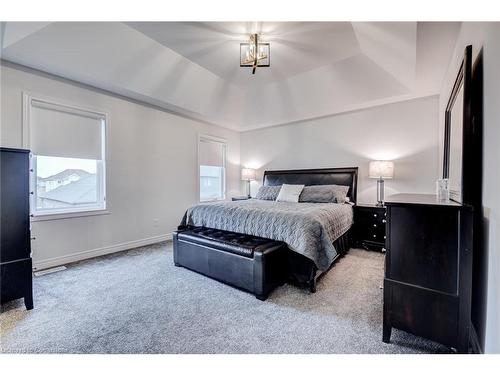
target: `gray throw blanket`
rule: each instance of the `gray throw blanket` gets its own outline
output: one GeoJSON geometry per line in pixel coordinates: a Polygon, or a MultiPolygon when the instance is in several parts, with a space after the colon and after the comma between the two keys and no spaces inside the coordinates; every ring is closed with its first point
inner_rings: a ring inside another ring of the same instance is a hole
{"type": "Polygon", "coordinates": [[[326,271],[338,254],[332,243],[346,232],[353,224],[353,211],[351,206],[347,204],[325,203],[289,203],[251,199],[242,201],[206,203],[196,205],[188,209],[181,224],[186,225],[200,226],[252,235],[285,242],[291,250],[303,255],[312,260],[320,271],[326,271]]]}

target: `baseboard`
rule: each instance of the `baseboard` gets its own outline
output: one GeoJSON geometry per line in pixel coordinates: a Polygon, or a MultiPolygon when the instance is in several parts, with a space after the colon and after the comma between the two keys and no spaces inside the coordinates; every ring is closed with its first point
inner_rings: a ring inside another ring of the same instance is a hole
{"type": "Polygon", "coordinates": [[[472,353],[477,354],[483,354],[483,351],[479,342],[479,339],[476,331],[474,326],[471,323],[470,338],[470,344],[472,352],[472,353]]]}
{"type": "Polygon", "coordinates": [[[108,254],[148,245],[172,239],[172,234],[164,234],[166,235],[161,235],[138,240],[131,241],[114,245],[104,247],[57,257],[35,262],[33,268],[35,270],[40,270],[70,263],[108,254]]]}

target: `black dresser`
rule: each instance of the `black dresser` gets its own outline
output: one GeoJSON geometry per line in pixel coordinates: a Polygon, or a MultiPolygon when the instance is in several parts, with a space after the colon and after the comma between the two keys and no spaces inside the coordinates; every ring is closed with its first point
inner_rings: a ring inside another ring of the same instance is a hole
{"type": "Polygon", "coordinates": [[[29,151],[16,149],[0,148],[0,171],[1,175],[0,198],[1,224],[0,229],[1,235],[0,243],[1,303],[7,302],[14,299],[23,298],[27,309],[33,309],[32,286],[32,265],[30,241],[29,198],[29,151]]]}
{"type": "Polygon", "coordinates": [[[354,206],[354,222],[353,229],[355,245],[356,247],[363,248],[368,250],[385,251],[386,227],[386,208],[380,206],[364,204],[354,206]]]}
{"type": "Polygon", "coordinates": [[[438,203],[434,195],[398,194],[387,198],[387,230],[384,293],[383,342],[389,342],[392,327],[406,331],[438,342],[455,349],[461,353],[467,353],[469,348],[469,335],[471,315],[472,253],[472,208],[454,202],[438,203]]]}

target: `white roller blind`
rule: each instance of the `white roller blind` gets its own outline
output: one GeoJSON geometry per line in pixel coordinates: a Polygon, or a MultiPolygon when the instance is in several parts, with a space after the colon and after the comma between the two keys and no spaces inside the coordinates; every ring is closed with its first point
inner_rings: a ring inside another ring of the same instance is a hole
{"type": "Polygon", "coordinates": [[[45,102],[32,99],[31,101],[30,120],[30,147],[32,152],[36,155],[91,159],[98,160],[102,159],[102,148],[104,125],[104,117],[100,114],[45,102]]]}
{"type": "Polygon", "coordinates": [[[199,148],[199,162],[201,166],[207,166],[224,167],[225,148],[225,144],[220,142],[214,141],[207,139],[201,138],[199,148]]]}

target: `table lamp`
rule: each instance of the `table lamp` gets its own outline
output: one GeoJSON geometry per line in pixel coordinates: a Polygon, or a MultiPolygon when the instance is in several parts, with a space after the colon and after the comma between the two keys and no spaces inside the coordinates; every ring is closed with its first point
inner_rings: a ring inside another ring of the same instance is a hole
{"type": "Polygon", "coordinates": [[[394,163],[391,161],[378,160],[374,161],[370,161],[369,166],[369,178],[377,179],[377,206],[384,206],[384,179],[392,179],[394,176],[394,163]]]}
{"type": "Polygon", "coordinates": [[[247,181],[248,185],[248,195],[247,195],[250,199],[250,182],[254,180],[256,180],[256,171],[255,169],[247,168],[243,168],[241,172],[241,179],[247,181]]]}

